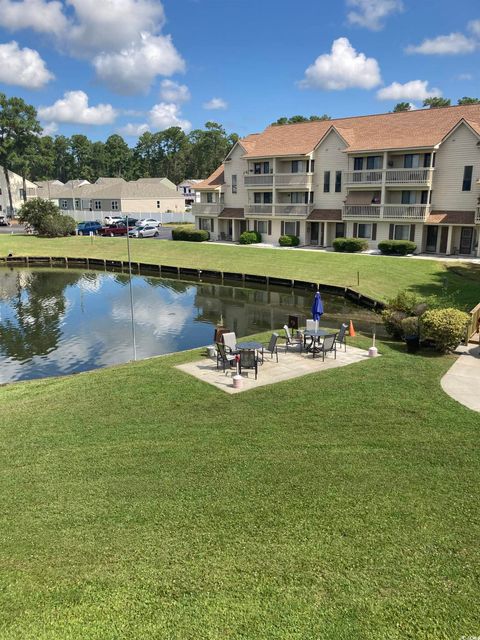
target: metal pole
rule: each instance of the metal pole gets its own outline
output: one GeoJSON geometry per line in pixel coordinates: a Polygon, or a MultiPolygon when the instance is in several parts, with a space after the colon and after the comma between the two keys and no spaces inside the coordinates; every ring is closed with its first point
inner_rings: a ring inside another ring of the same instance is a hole
{"type": "Polygon", "coordinates": [[[132,336],[133,356],[133,360],[136,361],[137,360],[136,339],[135,325],[134,314],[134,305],[132,284],[131,263],[130,245],[129,232],[129,219],[127,213],[126,217],[127,237],[127,252],[128,256],[129,276],[129,287],[130,299],[131,321],[132,336]]]}

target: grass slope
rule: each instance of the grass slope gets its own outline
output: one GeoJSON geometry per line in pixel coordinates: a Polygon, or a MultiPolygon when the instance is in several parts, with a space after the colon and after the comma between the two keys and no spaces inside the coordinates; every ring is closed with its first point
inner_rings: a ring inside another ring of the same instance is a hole
{"type": "MultiPolygon", "coordinates": [[[[131,243],[133,260],[196,268],[270,275],[353,287],[374,298],[385,300],[401,289],[408,288],[422,295],[449,296],[455,305],[469,310],[479,302],[480,266],[470,263],[447,262],[442,261],[319,252],[271,249],[210,244],[144,240],[135,240],[131,243]],[[360,285],[357,287],[357,272],[360,272],[360,285]]],[[[125,238],[91,238],[75,237],[64,239],[46,239],[24,236],[0,235],[0,257],[11,252],[18,255],[73,256],[126,259],[127,255],[125,238]]]]}
{"type": "MultiPolygon", "coordinates": [[[[293,639],[444,640],[478,633],[480,627],[479,520],[477,488],[480,481],[478,446],[479,416],[455,403],[441,391],[438,381],[453,361],[450,357],[407,356],[402,345],[382,343],[382,358],[231,396],[174,369],[176,363],[198,358],[198,353],[184,353],[72,377],[0,387],[1,470],[0,635],[2,639],[44,640],[177,639],[293,639]]],[[[172,245],[152,243],[159,253],[172,245]]]]}

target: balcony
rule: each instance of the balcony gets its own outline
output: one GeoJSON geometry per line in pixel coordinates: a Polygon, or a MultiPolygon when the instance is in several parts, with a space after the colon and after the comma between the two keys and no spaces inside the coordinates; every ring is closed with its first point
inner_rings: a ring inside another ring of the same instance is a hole
{"type": "Polygon", "coordinates": [[[308,204],[275,204],[275,216],[301,216],[305,217],[309,214],[313,207],[312,205],[308,204]]]}
{"type": "Polygon", "coordinates": [[[427,168],[411,168],[407,169],[392,169],[386,170],[386,184],[418,184],[425,185],[430,183],[432,177],[433,169],[427,168]]]}
{"type": "Polygon", "coordinates": [[[287,187],[297,187],[301,188],[310,189],[312,183],[313,173],[277,173],[275,176],[275,185],[280,188],[287,187]]]}
{"type": "Polygon", "coordinates": [[[264,187],[273,186],[273,174],[255,174],[257,175],[246,174],[244,177],[244,183],[245,187],[264,187]]]}
{"type": "Polygon", "coordinates": [[[224,204],[220,203],[193,203],[192,208],[192,215],[204,215],[217,216],[222,212],[224,208],[224,204]]]}
{"type": "Polygon", "coordinates": [[[383,170],[372,170],[362,171],[349,171],[345,172],[345,180],[347,185],[352,186],[361,186],[380,185],[382,182],[382,178],[383,170]]]}
{"type": "Polygon", "coordinates": [[[273,211],[273,204],[250,204],[245,206],[244,211],[246,215],[272,215],[273,211]]]}
{"type": "Polygon", "coordinates": [[[343,209],[343,218],[346,220],[390,220],[395,221],[399,220],[414,221],[425,221],[430,210],[430,205],[414,204],[410,205],[394,204],[386,204],[384,205],[345,205],[343,209]]]}

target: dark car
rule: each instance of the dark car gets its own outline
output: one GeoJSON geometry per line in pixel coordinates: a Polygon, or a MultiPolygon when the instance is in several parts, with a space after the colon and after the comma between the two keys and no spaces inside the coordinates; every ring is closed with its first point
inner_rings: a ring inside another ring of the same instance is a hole
{"type": "Polygon", "coordinates": [[[113,237],[118,236],[124,236],[127,234],[127,230],[130,230],[134,228],[134,226],[129,224],[128,228],[123,222],[118,222],[120,223],[115,223],[104,227],[99,231],[100,235],[113,237]]]}
{"type": "Polygon", "coordinates": [[[78,235],[90,235],[91,232],[96,235],[102,230],[102,226],[99,222],[95,221],[86,221],[78,224],[77,227],[77,231],[78,235]]]}
{"type": "MultiPolygon", "coordinates": [[[[138,221],[138,219],[132,217],[128,217],[128,226],[131,227],[135,227],[138,221]]],[[[121,222],[125,225],[127,225],[127,217],[124,217],[121,222]]]]}

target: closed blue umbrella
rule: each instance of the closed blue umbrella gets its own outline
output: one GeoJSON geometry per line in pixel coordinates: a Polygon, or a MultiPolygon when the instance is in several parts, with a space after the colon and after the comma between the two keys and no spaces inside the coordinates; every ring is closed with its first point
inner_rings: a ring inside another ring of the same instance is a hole
{"type": "Polygon", "coordinates": [[[317,291],[315,294],[311,310],[312,314],[312,318],[317,324],[324,312],[322,299],[321,298],[320,292],[317,291]]]}

